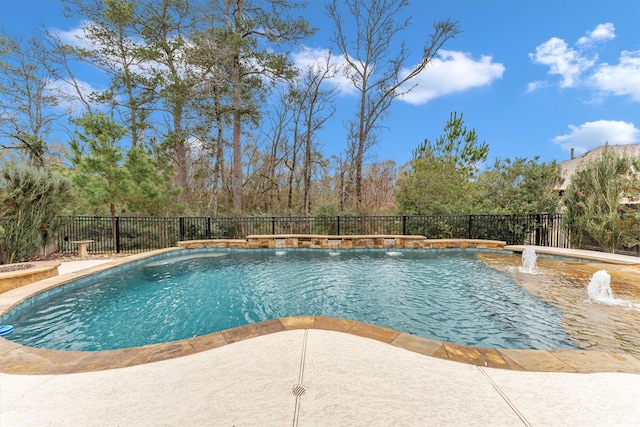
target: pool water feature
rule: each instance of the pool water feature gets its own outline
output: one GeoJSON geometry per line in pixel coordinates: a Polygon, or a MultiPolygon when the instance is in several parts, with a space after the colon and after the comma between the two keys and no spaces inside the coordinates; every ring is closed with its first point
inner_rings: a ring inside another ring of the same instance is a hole
{"type": "Polygon", "coordinates": [[[610,285],[611,277],[606,270],[600,270],[593,274],[587,289],[588,291],[588,295],[591,300],[603,302],[607,303],[614,300],[612,292],[610,285]]]}
{"type": "Polygon", "coordinates": [[[347,250],[334,257],[329,250],[204,250],[182,251],[173,256],[153,258],[65,285],[66,289],[39,299],[23,309],[19,306],[2,317],[2,322],[16,326],[11,340],[24,345],[64,350],[105,350],[185,339],[243,325],[282,317],[312,315],[352,319],[438,340],[484,347],[542,349],[579,348],[561,326],[562,311],[555,306],[535,297],[520,286],[507,274],[478,261],[474,250],[429,250],[421,251],[347,250]]]}
{"type": "Polygon", "coordinates": [[[522,267],[520,267],[520,271],[525,273],[536,274],[537,255],[532,247],[526,247],[522,253],[522,267]]]}
{"type": "Polygon", "coordinates": [[[539,256],[537,260],[537,274],[524,273],[520,268],[520,260],[512,255],[493,253],[479,253],[478,258],[484,263],[509,274],[525,289],[534,295],[561,309],[563,314],[561,322],[562,327],[582,349],[640,355],[640,266],[626,266],[550,256],[539,256]],[[606,269],[610,276],[607,281],[618,304],[606,304],[589,299],[589,286],[596,272],[606,269]]]}
{"type": "Polygon", "coordinates": [[[621,299],[615,297],[611,288],[611,275],[605,270],[599,270],[593,274],[587,288],[589,300],[598,303],[615,306],[623,306],[640,312],[640,303],[635,303],[621,299]]]}

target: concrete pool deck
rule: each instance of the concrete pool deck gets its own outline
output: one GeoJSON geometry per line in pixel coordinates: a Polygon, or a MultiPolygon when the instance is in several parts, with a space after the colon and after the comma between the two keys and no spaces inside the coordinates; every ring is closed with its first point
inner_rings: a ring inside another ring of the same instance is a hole
{"type": "MultiPolygon", "coordinates": [[[[483,363],[445,360],[434,354],[438,349],[426,349],[435,341],[418,339],[398,346],[398,337],[375,336],[390,330],[372,327],[366,334],[352,324],[347,331],[320,329],[316,323],[334,324],[331,329],[339,329],[341,319],[291,318],[297,328],[275,331],[267,326],[262,336],[257,328],[248,328],[227,336],[224,345],[180,357],[113,369],[81,373],[22,375],[8,373],[4,357],[0,375],[0,426],[57,425],[454,425],[639,425],[640,419],[640,357],[593,352],[503,351],[508,362],[521,357],[510,369],[494,369],[490,363],[502,363],[491,353],[468,347],[450,345],[444,349],[460,359],[482,356],[483,363]],[[535,368],[522,371],[520,363],[535,368]]],[[[95,261],[81,261],[64,267],[69,274],[83,275],[74,270],[88,266],[95,269],[95,261]]],[[[57,361],[42,359],[35,364],[46,368],[57,361]]],[[[33,357],[23,353],[24,363],[33,362],[33,357]]],[[[16,353],[16,349],[6,349],[2,356],[16,353]]],[[[174,344],[167,351],[179,351],[174,344]]],[[[148,353],[149,361],[159,360],[148,353]]],[[[66,372],[75,372],[67,365],[66,372]]],[[[562,256],[577,256],[566,252],[562,256]]]]}
{"type": "Polygon", "coordinates": [[[480,367],[428,357],[376,341],[333,331],[311,330],[294,330],[259,337],[184,357],[121,369],[66,375],[20,375],[0,374],[0,425],[5,426],[93,425],[232,426],[416,425],[549,426],[553,425],[610,426],[637,425],[640,418],[640,375],[613,373],[584,374],[521,372],[480,367]]]}

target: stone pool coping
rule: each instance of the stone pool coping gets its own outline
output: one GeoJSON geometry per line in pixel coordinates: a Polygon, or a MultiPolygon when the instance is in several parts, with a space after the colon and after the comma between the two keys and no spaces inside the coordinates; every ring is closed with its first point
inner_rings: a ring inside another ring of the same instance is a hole
{"type": "MultiPolygon", "coordinates": [[[[558,256],[578,258],[587,260],[605,262],[611,264],[635,266],[640,266],[640,257],[610,253],[592,251],[588,250],[568,249],[540,246],[531,246],[537,254],[541,254],[558,256]]],[[[527,245],[509,245],[504,247],[504,249],[516,252],[523,252],[527,245]]]]}
{"type": "MultiPolygon", "coordinates": [[[[335,331],[375,340],[427,356],[479,366],[519,371],[583,373],[612,372],[640,374],[640,357],[628,354],[579,350],[522,350],[473,347],[438,341],[352,320],[317,316],[303,316],[277,319],[244,326],[184,340],[123,349],[91,352],[48,350],[24,346],[0,337],[0,372],[11,374],[33,375],[77,373],[121,368],[175,358],[214,349],[237,342],[265,335],[296,329],[315,329],[335,331]]],[[[68,282],[133,261],[168,252],[179,250],[181,248],[170,248],[130,256],[66,275],[47,279],[0,294],[0,314],[4,313],[26,298],[68,282]]],[[[461,240],[454,243],[466,246],[474,242],[461,240]]],[[[568,252],[564,256],[576,257],[574,253],[568,252]]],[[[445,244],[454,244],[450,240],[445,244]]]]}

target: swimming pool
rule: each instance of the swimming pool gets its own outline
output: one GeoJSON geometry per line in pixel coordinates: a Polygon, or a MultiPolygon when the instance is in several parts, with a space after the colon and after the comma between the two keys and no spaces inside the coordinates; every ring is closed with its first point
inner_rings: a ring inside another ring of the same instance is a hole
{"type": "Polygon", "coordinates": [[[209,250],[182,251],[157,256],[72,282],[25,301],[2,318],[2,323],[14,324],[15,332],[7,338],[23,345],[63,350],[101,350],[123,348],[184,339],[257,322],[284,317],[310,315],[353,319],[432,339],[483,347],[537,349],[570,349],[579,347],[562,327],[562,311],[519,286],[512,277],[477,260],[477,250],[344,250],[338,251],[295,249],[279,250],[209,250]]]}

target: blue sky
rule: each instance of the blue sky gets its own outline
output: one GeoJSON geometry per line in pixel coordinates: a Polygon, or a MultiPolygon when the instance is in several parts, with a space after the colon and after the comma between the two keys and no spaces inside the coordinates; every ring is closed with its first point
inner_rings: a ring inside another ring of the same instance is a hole
{"type": "MultiPolygon", "coordinates": [[[[440,135],[451,112],[463,113],[466,126],[476,129],[479,139],[490,144],[489,163],[495,158],[538,157],[543,161],[566,160],[572,146],[577,154],[608,142],[612,144],[640,143],[640,0],[412,0],[405,11],[413,23],[400,36],[417,60],[424,41],[431,32],[433,21],[448,19],[459,21],[462,33],[445,45],[428,70],[421,75],[418,86],[406,97],[395,100],[378,138],[379,142],[369,153],[369,160],[394,159],[399,166],[409,160],[413,149],[426,138],[434,140],[440,135]]],[[[53,0],[0,0],[0,26],[9,34],[29,34],[41,25],[71,34],[78,29],[81,21],[63,18],[61,2],[53,0]]],[[[332,82],[343,91],[337,98],[337,112],[319,137],[325,155],[338,154],[345,146],[344,122],[355,115],[355,95],[341,78],[332,82]]],[[[311,0],[303,15],[319,32],[303,43],[305,51],[292,51],[294,60],[300,64],[308,63],[331,48],[332,22],[325,14],[324,1],[311,0]]],[[[100,87],[100,75],[88,74],[81,77],[91,86],[100,87]]]]}

